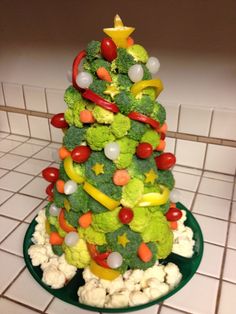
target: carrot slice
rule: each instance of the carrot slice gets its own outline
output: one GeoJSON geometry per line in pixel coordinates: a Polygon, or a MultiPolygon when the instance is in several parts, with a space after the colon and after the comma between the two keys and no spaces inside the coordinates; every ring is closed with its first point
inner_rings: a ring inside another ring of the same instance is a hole
{"type": "Polygon", "coordinates": [[[80,113],[80,121],[83,123],[94,123],[95,121],[95,120],[91,111],[86,109],[84,111],[83,109],[80,113]]]}
{"type": "Polygon", "coordinates": [[[119,170],[116,170],[113,176],[113,181],[115,185],[120,186],[126,185],[129,181],[130,180],[130,176],[127,170],[123,169],[119,170]]]}
{"type": "Polygon", "coordinates": [[[58,152],[60,159],[64,160],[66,157],[70,156],[70,151],[68,151],[63,145],[58,151],[58,152]]]}
{"type": "Polygon", "coordinates": [[[63,238],[56,232],[51,232],[50,235],[49,241],[51,245],[61,245],[63,243],[64,239],[65,238],[63,238]]]}
{"type": "Polygon", "coordinates": [[[134,39],[132,37],[128,37],[127,41],[127,45],[128,47],[134,44],[134,39]]]}
{"type": "Polygon", "coordinates": [[[149,262],[152,258],[152,253],[148,246],[147,247],[146,243],[142,242],[139,247],[138,250],[138,255],[143,262],[149,262]]]}
{"type": "Polygon", "coordinates": [[[64,193],[64,188],[65,182],[62,180],[57,180],[56,183],[56,187],[58,192],[60,193],[64,193]]]}
{"type": "Polygon", "coordinates": [[[98,77],[102,80],[109,82],[112,82],[112,79],[110,74],[106,69],[105,67],[99,67],[96,72],[98,77]]]}
{"type": "Polygon", "coordinates": [[[167,124],[165,123],[167,122],[163,123],[163,124],[159,129],[158,127],[158,132],[161,132],[166,133],[168,128],[167,124]]]}
{"type": "Polygon", "coordinates": [[[79,225],[83,228],[85,228],[89,227],[92,221],[92,212],[90,211],[86,213],[81,216],[78,221],[79,225]]]}
{"type": "Polygon", "coordinates": [[[166,144],[167,143],[163,140],[160,140],[159,144],[156,148],[157,151],[164,151],[166,144]]]}
{"type": "Polygon", "coordinates": [[[169,221],[170,228],[173,230],[176,230],[178,228],[178,224],[177,221],[169,221]]]}

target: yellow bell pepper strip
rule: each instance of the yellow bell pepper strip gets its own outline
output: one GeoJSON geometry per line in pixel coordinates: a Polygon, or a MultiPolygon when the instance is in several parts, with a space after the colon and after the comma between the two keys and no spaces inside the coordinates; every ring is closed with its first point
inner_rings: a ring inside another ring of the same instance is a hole
{"type": "Polygon", "coordinates": [[[137,82],[131,87],[131,91],[135,97],[138,93],[139,93],[144,89],[148,87],[155,87],[156,93],[156,97],[160,94],[163,89],[163,85],[161,80],[159,79],[153,79],[149,80],[144,80],[137,82]]]}
{"type": "Polygon", "coordinates": [[[111,37],[117,46],[117,47],[126,48],[128,47],[128,42],[127,40],[128,38],[135,29],[136,28],[130,27],[128,27],[124,26],[122,21],[118,14],[116,15],[114,19],[114,28],[105,28],[103,29],[104,33],[111,37]]]}
{"type": "Polygon", "coordinates": [[[48,235],[50,235],[51,231],[49,222],[47,221],[49,220],[45,220],[45,230],[48,235]]]}
{"type": "Polygon", "coordinates": [[[103,205],[105,207],[110,210],[113,210],[119,206],[119,202],[109,197],[105,194],[99,190],[89,183],[87,182],[85,182],[83,186],[84,190],[92,197],[97,201],[103,205]]]}
{"type": "Polygon", "coordinates": [[[90,265],[89,267],[91,272],[96,276],[102,279],[109,280],[111,281],[119,277],[120,273],[120,272],[116,270],[103,267],[99,265],[93,260],[91,260],[90,265]]]}
{"type": "Polygon", "coordinates": [[[162,205],[166,203],[169,197],[170,192],[168,188],[163,186],[161,186],[162,190],[162,193],[154,192],[148,193],[143,195],[138,205],[138,206],[142,207],[151,206],[155,206],[162,205]]]}
{"type": "Polygon", "coordinates": [[[84,178],[76,173],[76,172],[73,166],[73,161],[71,156],[69,156],[64,159],[64,167],[65,171],[69,178],[77,183],[81,183],[84,182],[84,178]]]}

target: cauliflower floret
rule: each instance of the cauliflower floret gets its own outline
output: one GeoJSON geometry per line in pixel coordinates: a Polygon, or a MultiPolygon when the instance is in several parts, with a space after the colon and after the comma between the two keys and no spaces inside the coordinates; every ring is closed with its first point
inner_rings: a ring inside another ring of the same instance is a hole
{"type": "Polygon", "coordinates": [[[102,279],[100,280],[101,284],[106,291],[111,295],[122,290],[124,287],[124,282],[121,275],[114,280],[112,281],[102,279]]]}
{"type": "MultiPolygon", "coordinates": [[[[194,250],[193,250],[195,242],[193,239],[193,233],[192,229],[184,225],[182,221],[178,221],[178,229],[173,231],[174,239],[173,247],[172,248],[172,252],[180,255],[186,257],[190,257],[194,254],[194,250]]],[[[181,211],[186,214],[185,211],[181,211]]]]}
{"type": "Polygon", "coordinates": [[[164,266],[162,265],[153,265],[155,266],[151,267],[144,271],[144,273],[143,277],[141,281],[141,284],[142,288],[146,288],[147,286],[147,280],[151,278],[155,278],[159,280],[159,282],[164,282],[165,276],[166,275],[164,270],[164,266]]]}
{"type": "Polygon", "coordinates": [[[52,249],[52,248],[51,244],[47,243],[44,245],[44,246],[46,250],[47,256],[50,257],[54,257],[55,255],[52,249]]]}
{"type": "Polygon", "coordinates": [[[129,305],[132,306],[143,304],[147,303],[149,300],[148,296],[143,292],[139,291],[133,291],[135,292],[131,292],[129,296],[129,305]]]}
{"type": "Polygon", "coordinates": [[[67,280],[69,280],[73,278],[76,273],[77,269],[75,266],[68,264],[66,260],[65,259],[65,255],[63,254],[64,255],[60,256],[58,261],[59,261],[58,269],[63,272],[67,280]]]}
{"type": "Polygon", "coordinates": [[[50,286],[54,289],[58,289],[63,287],[66,281],[66,277],[65,277],[64,273],[59,270],[58,269],[56,265],[52,265],[52,264],[50,265],[44,269],[43,274],[42,281],[46,284],[50,286]]]}
{"type": "Polygon", "coordinates": [[[55,257],[51,257],[48,261],[41,264],[41,269],[44,271],[48,266],[53,265],[57,267],[58,267],[59,263],[58,259],[59,260],[57,256],[53,256],[55,257]]]}
{"type": "Polygon", "coordinates": [[[91,279],[98,279],[98,277],[96,276],[91,272],[89,267],[86,267],[83,272],[82,274],[83,276],[83,280],[84,278],[85,282],[87,282],[91,279]]]}
{"type": "Polygon", "coordinates": [[[32,244],[28,250],[28,253],[31,259],[33,267],[34,266],[39,266],[39,265],[48,261],[48,257],[46,248],[42,245],[36,244],[33,245],[32,244]]]}
{"type": "Polygon", "coordinates": [[[79,288],[78,292],[79,300],[82,303],[90,305],[90,306],[103,307],[105,303],[106,297],[106,290],[100,285],[99,281],[95,279],[91,279],[83,286],[79,288]]]}
{"type": "Polygon", "coordinates": [[[134,281],[134,283],[138,283],[141,282],[142,279],[144,274],[144,271],[140,269],[134,269],[131,274],[129,278],[130,279],[134,281]]]}
{"type": "Polygon", "coordinates": [[[38,221],[38,224],[43,224],[45,226],[46,215],[45,214],[45,209],[43,209],[39,211],[37,217],[35,219],[37,223],[38,221]]]}
{"type": "Polygon", "coordinates": [[[182,277],[182,275],[179,270],[178,266],[173,263],[169,262],[165,267],[166,277],[166,281],[170,286],[171,289],[173,289],[180,281],[182,277]]]}
{"type": "Polygon", "coordinates": [[[32,236],[32,242],[36,244],[43,245],[46,243],[46,239],[47,239],[45,231],[35,231],[32,236]]]}
{"type": "Polygon", "coordinates": [[[129,305],[129,291],[127,290],[123,290],[119,292],[117,292],[115,293],[106,299],[105,307],[109,308],[113,308],[126,307],[129,305]]]}

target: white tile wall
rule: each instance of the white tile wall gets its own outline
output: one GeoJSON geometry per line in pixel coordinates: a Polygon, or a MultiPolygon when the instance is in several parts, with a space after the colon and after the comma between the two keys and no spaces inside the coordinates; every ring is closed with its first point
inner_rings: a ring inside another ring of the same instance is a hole
{"type": "Polygon", "coordinates": [[[53,127],[50,123],[51,137],[52,135],[52,141],[62,143],[62,141],[64,134],[62,130],[58,128],[53,127]]]}
{"type": "Polygon", "coordinates": [[[31,132],[31,136],[34,137],[47,140],[50,140],[50,136],[48,119],[46,118],[39,117],[33,116],[29,116],[29,123],[31,132]]]}
{"type": "Polygon", "coordinates": [[[236,111],[224,110],[219,109],[215,109],[214,111],[210,136],[218,138],[225,138],[235,140],[236,138],[236,111]]]}
{"type": "Polygon", "coordinates": [[[174,138],[166,137],[165,141],[166,143],[165,152],[169,152],[174,153],[175,151],[176,139],[174,138]]]}
{"type": "Polygon", "coordinates": [[[30,135],[29,130],[27,118],[27,116],[23,114],[11,112],[8,113],[11,130],[12,133],[19,134],[23,135],[28,136],[30,135]]]}
{"type": "Polygon", "coordinates": [[[180,114],[179,124],[179,128],[178,131],[182,133],[195,134],[197,135],[208,136],[210,127],[210,125],[212,110],[211,108],[203,107],[197,107],[191,106],[181,105],[180,114]]]}
{"type": "Polygon", "coordinates": [[[3,89],[1,81],[0,84],[0,105],[5,105],[5,104],[3,93],[3,89]]]}
{"type": "Polygon", "coordinates": [[[44,112],[47,112],[46,102],[45,95],[45,89],[40,87],[28,86],[24,86],[24,92],[26,104],[26,108],[29,110],[44,112]]]}
{"type": "Polygon", "coordinates": [[[18,84],[8,83],[3,83],[3,87],[5,96],[6,104],[8,106],[20,108],[25,108],[22,85],[18,84]]]}
{"type": "Polygon", "coordinates": [[[179,106],[178,104],[168,103],[167,104],[163,104],[166,110],[167,119],[166,119],[168,126],[168,130],[173,132],[177,131],[178,118],[179,112],[179,106]]]}
{"type": "MultiPolygon", "coordinates": [[[[206,161],[205,165],[205,169],[213,171],[221,172],[231,174],[235,174],[236,166],[236,148],[232,147],[223,146],[219,145],[209,144],[208,147],[206,161]]],[[[235,121],[235,126],[236,124],[236,119],[235,121]]]]}
{"type": "Polygon", "coordinates": [[[223,281],[222,286],[221,296],[220,301],[218,314],[232,314],[232,309],[236,307],[236,297],[235,299],[236,291],[236,285],[223,281]]]}
{"type": "Polygon", "coordinates": [[[10,132],[9,124],[8,121],[7,117],[7,113],[3,111],[0,111],[0,131],[5,132],[10,132]]]}
{"type": "Polygon", "coordinates": [[[56,114],[57,113],[64,112],[66,108],[66,105],[64,101],[64,90],[52,89],[46,89],[46,95],[48,107],[49,114],[50,113],[56,114]]]}

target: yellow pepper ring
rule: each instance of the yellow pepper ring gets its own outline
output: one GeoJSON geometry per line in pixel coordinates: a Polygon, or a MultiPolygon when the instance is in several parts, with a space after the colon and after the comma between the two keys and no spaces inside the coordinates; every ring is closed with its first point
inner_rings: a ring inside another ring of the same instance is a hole
{"type": "Polygon", "coordinates": [[[69,178],[77,183],[82,183],[84,180],[84,178],[76,173],[76,172],[73,165],[73,161],[71,157],[72,156],[69,156],[64,159],[64,167],[65,171],[69,178]]]}
{"type": "Polygon", "coordinates": [[[138,206],[143,207],[149,206],[153,206],[162,205],[166,203],[169,197],[169,193],[170,193],[169,189],[167,187],[161,186],[162,190],[162,193],[154,192],[148,193],[143,195],[142,198],[139,203],[138,206]]]}
{"type": "Polygon", "coordinates": [[[113,210],[119,206],[119,202],[109,197],[105,194],[99,190],[89,183],[87,182],[85,182],[83,186],[84,190],[92,197],[97,201],[103,205],[105,207],[110,210],[113,210]]]}
{"type": "Polygon", "coordinates": [[[91,260],[90,265],[91,266],[89,266],[92,273],[96,276],[102,279],[109,280],[111,281],[117,278],[120,274],[120,272],[115,270],[103,267],[99,265],[93,260],[91,260]]]}
{"type": "Polygon", "coordinates": [[[151,80],[143,80],[136,83],[131,87],[131,91],[134,95],[135,96],[144,89],[148,87],[155,87],[156,89],[156,97],[158,96],[163,89],[163,85],[161,80],[159,79],[153,79],[151,80]]]}

